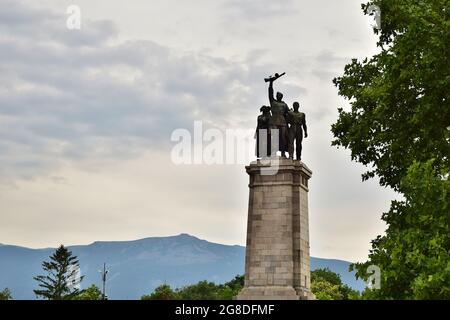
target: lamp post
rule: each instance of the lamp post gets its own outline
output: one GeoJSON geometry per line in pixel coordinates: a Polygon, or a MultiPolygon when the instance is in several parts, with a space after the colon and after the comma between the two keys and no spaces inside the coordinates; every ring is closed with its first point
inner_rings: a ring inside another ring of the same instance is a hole
{"type": "Polygon", "coordinates": [[[107,274],[109,270],[106,270],[106,263],[104,263],[103,270],[99,270],[100,274],[101,272],[102,284],[102,300],[107,300],[106,291],[105,292],[106,286],[106,282],[107,274]]]}

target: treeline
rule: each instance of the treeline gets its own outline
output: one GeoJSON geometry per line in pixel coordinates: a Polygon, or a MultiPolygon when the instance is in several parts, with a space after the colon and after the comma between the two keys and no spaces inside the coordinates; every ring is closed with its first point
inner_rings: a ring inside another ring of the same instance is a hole
{"type": "Polygon", "coordinates": [[[236,276],[234,279],[224,284],[220,284],[218,285],[212,282],[205,281],[201,281],[196,284],[182,287],[174,290],[167,284],[163,284],[158,287],[149,295],[145,295],[141,297],[141,300],[232,300],[239,292],[243,288],[244,282],[244,276],[236,276]]]}
{"type": "MultiPolygon", "coordinates": [[[[142,296],[140,300],[230,300],[234,298],[244,286],[244,275],[239,275],[227,283],[218,285],[214,283],[206,281],[202,281],[196,284],[173,289],[167,284],[160,285],[149,295],[142,296]]],[[[361,294],[343,283],[339,275],[331,271],[327,268],[315,270],[311,272],[311,289],[318,300],[339,300],[362,299],[361,294]]]]}

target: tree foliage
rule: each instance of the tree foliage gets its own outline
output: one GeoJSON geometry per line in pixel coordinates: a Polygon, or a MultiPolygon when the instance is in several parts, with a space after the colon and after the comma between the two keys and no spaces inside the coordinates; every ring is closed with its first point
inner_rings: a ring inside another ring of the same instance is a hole
{"type": "Polygon", "coordinates": [[[355,265],[359,277],[367,279],[367,275],[365,271],[370,264],[378,265],[381,269],[381,289],[366,292],[367,298],[402,299],[450,299],[450,205],[450,184],[448,180],[448,168],[445,175],[435,175],[432,160],[424,164],[416,163],[411,166],[406,177],[402,181],[399,188],[405,197],[405,201],[393,201],[389,212],[385,213],[382,218],[389,226],[384,236],[380,236],[374,240],[368,262],[355,265]]]}
{"type": "Polygon", "coordinates": [[[352,159],[373,168],[362,175],[364,180],[378,175],[381,186],[388,186],[404,195],[404,201],[393,201],[389,212],[381,216],[388,226],[386,234],[374,239],[368,262],[354,265],[359,277],[367,279],[366,268],[373,264],[381,268],[381,290],[366,290],[365,296],[369,298],[398,299],[430,299],[449,298],[450,279],[449,240],[450,211],[448,207],[449,201],[450,109],[449,97],[450,91],[450,0],[374,0],[362,6],[365,13],[376,4],[381,10],[381,29],[376,31],[380,53],[361,61],[354,59],[345,68],[344,75],[333,80],[341,96],[349,99],[351,106],[350,112],[339,108],[339,119],[331,126],[335,139],[332,144],[350,149],[352,159]]]}
{"type": "Polygon", "coordinates": [[[311,272],[311,290],[315,295],[317,300],[351,300],[359,298],[359,293],[343,283],[339,274],[333,272],[327,268],[323,268],[321,269],[317,269],[311,272]]]}
{"type": "Polygon", "coordinates": [[[232,300],[244,286],[244,275],[239,275],[227,283],[218,285],[214,283],[206,281],[201,281],[196,284],[186,286],[173,290],[169,285],[165,284],[159,286],[149,295],[145,295],[140,298],[143,300],[175,300],[179,299],[188,300],[232,300]]]}
{"type": "Polygon", "coordinates": [[[0,300],[13,300],[11,291],[7,288],[6,288],[1,291],[0,292],[0,300]]]}
{"type": "Polygon", "coordinates": [[[72,298],[72,300],[102,300],[102,293],[100,289],[95,285],[94,284],[84,290],[80,293],[72,298]]]}
{"type": "Polygon", "coordinates": [[[179,297],[175,291],[174,292],[170,286],[171,285],[164,284],[157,287],[154,291],[154,292],[149,295],[145,295],[141,297],[141,300],[175,300],[179,299],[179,297]]]}
{"type": "Polygon", "coordinates": [[[40,288],[33,291],[38,297],[42,297],[49,300],[57,300],[72,299],[81,293],[77,287],[77,285],[82,281],[83,277],[77,277],[77,267],[79,267],[79,262],[76,256],[73,256],[71,251],[62,245],[55,250],[54,254],[50,256],[50,261],[44,261],[42,264],[43,269],[46,273],[46,275],[41,275],[34,277],[40,288]]]}
{"type": "Polygon", "coordinates": [[[414,161],[425,162],[434,158],[433,165],[437,173],[442,167],[448,167],[450,150],[449,138],[450,126],[450,54],[450,41],[449,0],[422,1],[414,0],[376,0],[362,6],[366,13],[371,5],[377,5],[381,10],[381,30],[374,30],[379,36],[378,45],[382,51],[378,54],[360,61],[354,59],[345,68],[344,75],[333,80],[341,95],[351,101],[351,111],[345,111],[340,107],[338,120],[332,127],[334,138],[333,145],[342,146],[351,150],[352,159],[367,165],[373,166],[373,170],[366,172],[363,176],[364,180],[378,175],[381,185],[398,189],[400,181],[414,161]]]}
{"type": "Polygon", "coordinates": [[[311,289],[312,291],[315,295],[317,300],[341,300],[344,298],[343,297],[339,289],[339,285],[335,285],[323,279],[317,279],[317,280],[311,283],[311,289]]]}
{"type": "Polygon", "coordinates": [[[219,286],[211,282],[205,281],[200,281],[198,284],[186,286],[176,290],[179,297],[184,300],[218,300],[219,286]]]}
{"type": "MultiPolygon", "coordinates": [[[[185,300],[233,300],[244,286],[244,275],[239,275],[227,283],[217,285],[217,284],[206,281],[201,281],[196,284],[186,286],[173,290],[169,285],[165,284],[159,286],[149,295],[142,296],[140,300],[176,300],[180,299],[185,300]]],[[[359,299],[359,292],[351,289],[347,285],[343,284],[339,275],[327,269],[319,269],[311,273],[312,284],[311,285],[313,291],[316,295],[317,299],[324,300],[336,300],[359,299]]]]}

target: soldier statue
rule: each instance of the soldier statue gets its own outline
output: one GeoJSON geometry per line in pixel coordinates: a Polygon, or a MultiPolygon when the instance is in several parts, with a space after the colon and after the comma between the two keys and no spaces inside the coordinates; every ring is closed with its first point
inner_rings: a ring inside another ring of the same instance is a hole
{"type": "Polygon", "coordinates": [[[258,116],[257,122],[256,137],[256,154],[258,158],[266,157],[271,155],[270,130],[270,121],[271,115],[269,106],[262,106],[259,110],[263,113],[258,116]]]}
{"type": "Polygon", "coordinates": [[[283,97],[283,93],[277,92],[275,99],[274,97],[273,82],[285,74],[285,73],[280,74],[276,73],[274,77],[264,78],[265,82],[269,82],[269,86],[268,90],[269,96],[270,106],[263,106],[259,109],[262,113],[258,118],[256,134],[257,143],[256,148],[256,154],[258,158],[270,156],[280,150],[282,157],[286,157],[286,152],[289,152],[290,159],[294,160],[294,141],[296,152],[296,160],[301,160],[303,133],[305,138],[308,137],[305,113],[299,112],[299,103],[294,101],[293,110],[290,110],[286,103],[282,101],[283,97]],[[272,150],[274,130],[278,130],[278,150],[272,150]]]}
{"type": "Polygon", "coordinates": [[[303,135],[303,130],[305,134],[304,136],[305,138],[308,136],[307,131],[306,119],[305,114],[299,111],[299,103],[294,101],[293,107],[294,111],[290,110],[288,116],[289,130],[289,155],[291,159],[293,159],[294,149],[294,142],[295,140],[296,154],[296,160],[301,160],[302,145],[303,135]]]}
{"type": "Polygon", "coordinates": [[[279,141],[278,146],[278,150],[271,150],[275,152],[280,150],[282,157],[286,157],[286,153],[288,150],[288,125],[286,119],[289,113],[289,109],[286,103],[282,100],[283,94],[279,92],[276,93],[276,100],[274,97],[273,82],[283,75],[284,73],[280,75],[276,73],[274,77],[271,77],[264,80],[269,83],[268,92],[272,116],[271,116],[269,125],[271,129],[278,129],[279,141]]]}

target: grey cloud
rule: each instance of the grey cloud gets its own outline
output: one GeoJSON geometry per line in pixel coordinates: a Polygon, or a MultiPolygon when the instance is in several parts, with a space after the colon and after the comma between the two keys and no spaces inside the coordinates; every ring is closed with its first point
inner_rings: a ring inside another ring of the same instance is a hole
{"type": "Polygon", "coordinates": [[[329,70],[319,69],[316,69],[312,70],[312,75],[316,76],[317,77],[321,80],[325,82],[328,81],[331,83],[331,80],[335,77],[339,75],[340,71],[333,72],[329,70]]]}
{"type": "Polygon", "coordinates": [[[9,17],[0,27],[9,31],[9,37],[0,41],[0,127],[0,139],[9,152],[4,155],[0,175],[13,176],[24,168],[27,177],[34,169],[38,172],[47,166],[56,166],[65,159],[90,160],[94,157],[107,160],[119,159],[127,155],[131,157],[151,148],[167,148],[170,144],[170,134],[175,128],[190,127],[194,120],[202,120],[224,125],[229,125],[231,113],[249,114],[258,108],[250,104],[256,96],[252,88],[262,81],[262,68],[252,60],[236,61],[189,52],[181,53],[149,41],[130,41],[112,45],[107,42],[116,36],[116,27],[110,22],[91,22],[79,32],[75,30],[68,31],[58,15],[24,6],[21,12],[19,4],[4,8],[3,15],[9,17]],[[100,140],[103,148],[97,147],[100,140]],[[21,28],[17,35],[16,26],[21,28]],[[17,160],[26,156],[27,160],[17,160]]]}
{"type": "Polygon", "coordinates": [[[316,55],[315,59],[315,65],[312,71],[312,75],[316,76],[323,81],[327,81],[331,83],[332,79],[341,74],[344,67],[349,61],[349,59],[345,57],[341,57],[337,55],[331,51],[325,50],[316,55]]]}
{"type": "Polygon", "coordinates": [[[55,18],[56,15],[48,11],[34,7],[30,9],[30,3],[26,3],[20,0],[2,0],[2,6],[4,10],[0,11],[0,26],[12,29],[12,26],[17,27],[25,26],[26,29],[29,29],[29,24],[34,24],[42,22],[49,18],[55,18]]]}
{"type": "Polygon", "coordinates": [[[294,14],[297,12],[296,6],[296,1],[292,0],[275,1],[271,0],[229,0],[224,3],[224,7],[228,10],[234,15],[238,18],[253,19],[259,19],[264,20],[276,16],[294,14]]]}
{"type": "Polygon", "coordinates": [[[336,67],[346,63],[349,62],[347,57],[343,57],[337,56],[334,52],[327,50],[325,50],[316,55],[315,60],[315,61],[321,65],[330,66],[330,65],[336,67]]]}
{"type": "Polygon", "coordinates": [[[66,24],[67,17],[63,11],[59,14],[54,12],[39,8],[32,3],[20,0],[16,1],[4,0],[0,14],[0,31],[16,40],[23,40],[55,45],[82,46],[98,46],[99,43],[115,38],[118,33],[113,23],[105,20],[101,21],[95,21],[83,20],[83,25],[81,29],[76,31],[67,29],[66,24]]]}

